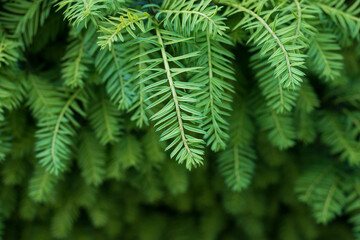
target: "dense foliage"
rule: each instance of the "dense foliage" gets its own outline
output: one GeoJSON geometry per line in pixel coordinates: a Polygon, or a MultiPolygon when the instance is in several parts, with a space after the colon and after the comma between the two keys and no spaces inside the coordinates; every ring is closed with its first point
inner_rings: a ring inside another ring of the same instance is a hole
{"type": "Polygon", "coordinates": [[[265,240],[360,239],[360,0],[147,0],[1,0],[0,11],[0,239],[141,239],[236,239],[265,240]]]}

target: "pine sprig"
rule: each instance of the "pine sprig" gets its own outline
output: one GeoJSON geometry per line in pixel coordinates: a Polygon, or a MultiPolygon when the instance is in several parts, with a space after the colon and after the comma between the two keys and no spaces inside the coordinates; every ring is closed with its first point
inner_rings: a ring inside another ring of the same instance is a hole
{"type": "Polygon", "coordinates": [[[29,182],[28,194],[31,199],[36,202],[44,202],[48,201],[52,198],[54,193],[55,185],[59,179],[59,177],[53,175],[40,166],[38,165],[35,170],[29,182]]]}
{"type": "Polygon", "coordinates": [[[34,116],[37,120],[41,120],[43,118],[48,117],[51,113],[51,109],[54,103],[61,102],[62,95],[55,88],[53,84],[49,81],[45,80],[45,76],[39,76],[31,74],[27,76],[27,85],[26,83],[27,91],[27,104],[31,110],[34,116]]]}
{"type": "Polygon", "coordinates": [[[102,183],[105,175],[105,170],[106,156],[105,147],[101,145],[93,135],[87,131],[82,133],[80,146],[78,154],[78,163],[82,174],[87,184],[97,186],[102,183]]]}
{"type": "Polygon", "coordinates": [[[281,149],[286,149],[295,145],[295,139],[296,135],[294,125],[294,120],[291,115],[287,113],[281,114],[277,114],[273,109],[264,108],[257,113],[259,118],[258,117],[258,122],[262,130],[267,131],[267,135],[269,140],[271,144],[281,149]]]}
{"type": "Polygon", "coordinates": [[[318,166],[314,166],[311,168],[300,177],[297,182],[296,191],[299,195],[299,199],[309,205],[313,209],[313,213],[318,223],[326,224],[340,214],[346,202],[346,198],[344,193],[340,185],[340,180],[336,174],[336,169],[331,165],[322,165],[318,166]]]}
{"type": "Polygon", "coordinates": [[[309,65],[313,66],[313,68],[320,77],[326,80],[333,80],[341,76],[341,71],[343,68],[343,56],[337,52],[340,50],[340,46],[336,42],[336,35],[327,31],[320,33],[316,34],[312,40],[312,44],[309,48],[307,53],[309,57],[309,65]]]}
{"type": "Polygon", "coordinates": [[[120,110],[127,109],[131,106],[133,101],[134,95],[131,90],[132,89],[131,80],[131,76],[129,73],[132,68],[132,65],[128,64],[129,58],[128,52],[125,46],[121,45],[116,45],[110,50],[103,50],[96,56],[95,65],[99,70],[101,82],[105,83],[106,90],[111,100],[120,110]]]}
{"type": "Polygon", "coordinates": [[[107,9],[108,6],[106,5],[107,1],[101,0],[85,0],[81,1],[69,0],[62,0],[56,5],[58,8],[58,10],[65,9],[63,13],[65,19],[69,20],[73,25],[82,25],[87,27],[88,21],[91,20],[93,24],[97,25],[99,21],[103,20],[104,16],[102,12],[107,9]]]}
{"type": "Polygon", "coordinates": [[[11,110],[18,108],[23,100],[26,93],[26,86],[24,73],[17,70],[11,71],[8,69],[3,69],[0,72],[0,109],[2,108],[6,109],[11,110]]]}
{"type": "Polygon", "coordinates": [[[175,58],[168,56],[164,43],[164,39],[171,38],[174,43],[185,41],[188,39],[177,39],[170,33],[156,28],[156,33],[160,47],[161,57],[160,62],[164,65],[165,71],[161,70],[158,72],[164,75],[165,79],[148,86],[149,92],[151,89],[158,90],[161,94],[163,91],[163,96],[149,106],[150,109],[161,103],[166,101],[166,105],[157,112],[150,118],[153,120],[157,120],[158,130],[162,130],[161,141],[173,139],[172,143],[165,149],[167,150],[174,147],[170,155],[172,157],[176,156],[176,160],[180,163],[186,162],[186,167],[189,169],[194,166],[202,164],[202,157],[203,153],[202,140],[191,135],[188,133],[199,134],[204,134],[204,131],[199,128],[196,124],[196,122],[202,119],[202,115],[197,109],[190,105],[194,100],[191,96],[187,95],[183,91],[188,89],[193,90],[200,90],[199,84],[184,83],[175,79],[174,76],[184,72],[194,71],[190,68],[184,69],[174,68],[170,68],[169,62],[174,61],[175,58]]]}
{"type": "Polygon", "coordinates": [[[141,127],[149,125],[149,119],[151,112],[147,107],[150,103],[149,101],[145,101],[147,98],[147,94],[144,90],[145,86],[143,80],[148,78],[152,72],[146,70],[146,64],[151,58],[150,54],[145,54],[154,46],[145,41],[138,41],[134,39],[127,45],[129,56],[134,56],[130,61],[129,65],[134,67],[130,70],[134,72],[133,73],[131,78],[133,82],[132,87],[132,92],[137,93],[134,97],[132,106],[129,111],[133,112],[131,119],[132,121],[136,121],[137,126],[141,127]]]}
{"type": "Polygon", "coordinates": [[[109,143],[113,143],[118,141],[121,134],[122,126],[120,119],[120,113],[114,104],[109,100],[104,92],[99,95],[93,94],[94,101],[90,104],[88,116],[89,116],[90,125],[94,131],[96,136],[99,140],[102,145],[105,145],[109,143]]]}
{"type": "Polygon", "coordinates": [[[357,140],[357,132],[356,128],[350,128],[346,129],[343,123],[345,117],[336,115],[330,112],[324,112],[321,119],[319,123],[319,128],[322,133],[322,140],[326,145],[331,146],[331,154],[340,154],[340,159],[348,161],[350,165],[358,165],[360,162],[360,145],[357,140]]]}
{"type": "Polygon", "coordinates": [[[217,12],[221,9],[217,6],[211,4],[212,0],[203,0],[199,2],[195,0],[185,1],[177,1],[165,0],[160,8],[157,13],[155,17],[158,21],[162,21],[166,28],[173,28],[178,31],[180,30],[185,35],[190,35],[191,32],[203,32],[208,31],[212,38],[213,38],[219,35],[221,36],[227,28],[223,21],[226,18],[216,16],[217,12]]]}
{"type": "Polygon", "coordinates": [[[225,180],[226,185],[234,191],[240,191],[246,188],[250,185],[255,167],[255,163],[256,155],[252,145],[255,127],[250,116],[249,106],[244,99],[236,99],[234,110],[232,117],[230,120],[230,141],[225,151],[222,152],[218,160],[219,170],[225,180]]]}
{"type": "Polygon", "coordinates": [[[360,238],[360,219],[359,212],[358,212],[360,204],[359,200],[360,194],[360,185],[359,178],[356,176],[351,176],[350,181],[346,182],[348,187],[346,187],[347,199],[347,205],[345,209],[346,214],[347,213],[352,215],[349,219],[349,221],[353,226],[353,231],[355,236],[355,240],[360,238]]]}
{"type": "Polygon", "coordinates": [[[251,38],[247,41],[252,43],[259,48],[261,57],[262,56],[271,51],[271,55],[268,59],[271,64],[271,66],[276,67],[274,73],[274,77],[280,77],[280,84],[287,88],[294,88],[300,85],[304,74],[300,69],[304,64],[305,55],[294,51],[304,48],[294,41],[297,37],[295,34],[289,36],[289,32],[295,33],[297,29],[297,25],[284,26],[280,28],[277,24],[291,20],[294,16],[288,15],[281,16],[277,19],[269,23],[267,21],[270,17],[272,13],[276,11],[277,7],[271,11],[265,11],[263,14],[259,15],[254,11],[257,5],[255,4],[240,5],[231,1],[220,1],[220,3],[225,4],[235,9],[231,14],[239,13],[243,12],[247,14],[237,25],[234,29],[240,27],[252,31],[251,38]]]}
{"type": "Polygon", "coordinates": [[[19,50],[20,44],[17,42],[11,39],[5,34],[4,34],[2,29],[0,27],[0,67],[12,65],[20,59],[21,57],[19,50]]]}
{"type": "Polygon", "coordinates": [[[52,103],[52,113],[49,117],[41,119],[38,125],[39,129],[36,134],[38,140],[36,143],[37,156],[39,159],[39,163],[43,166],[50,172],[56,175],[65,170],[67,163],[71,156],[72,137],[74,137],[76,133],[75,129],[79,127],[79,125],[74,115],[77,114],[84,117],[85,113],[78,101],[80,100],[84,100],[85,94],[84,90],[80,89],[76,89],[71,95],[63,95],[69,98],[65,99],[61,99],[61,101],[52,103]]]}
{"type": "Polygon", "coordinates": [[[72,37],[71,41],[67,46],[66,52],[62,60],[63,61],[62,68],[62,77],[64,80],[64,84],[73,88],[82,87],[84,84],[84,80],[88,77],[89,67],[88,65],[92,62],[90,57],[88,53],[86,52],[85,39],[84,37],[79,39],[72,37]]]}
{"type": "Polygon", "coordinates": [[[134,38],[136,38],[136,33],[133,31],[139,30],[143,32],[147,31],[151,25],[151,17],[148,13],[135,10],[131,9],[127,9],[120,12],[120,17],[110,17],[100,25],[100,31],[102,34],[99,38],[99,43],[98,41],[99,46],[103,49],[108,46],[110,50],[115,42],[121,41],[124,42],[125,38],[121,32],[125,29],[127,33],[131,35],[134,38]],[[146,20],[148,21],[147,25],[143,22],[146,20]]]}
{"type": "Polygon", "coordinates": [[[360,28],[360,0],[355,0],[352,5],[348,6],[344,0],[337,1],[325,0],[314,3],[331,18],[345,34],[353,38],[359,38],[360,28]]]}
{"type": "Polygon", "coordinates": [[[126,170],[132,167],[137,168],[141,163],[143,159],[143,155],[141,145],[137,138],[133,136],[129,135],[125,135],[120,142],[113,146],[111,154],[111,160],[109,164],[108,172],[108,176],[116,179],[120,178],[122,173],[126,170]]]}
{"type": "Polygon", "coordinates": [[[202,67],[200,71],[194,75],[190,81],[206,86],[198,98],[199,102],[196,104],[200,109],[204,109],[203,113],[206,118],[202,126],[206,133],[204,137],[207,141],[207,145],[210,145],[213,151],[218,151],[225,148],[226,142],[229,137],[227,133],[228,127],[228,123],[226,119],[230,114],[231,110],[230,102],[232,101],[231,93],[233,93],[233,85],[227,81],[235,80],[234,71],[232,68],[230,59],[234,58],[233,54],[224,48],[221,44],[231,44],[227,37],[223,36],[217,36],[216,40],[211,37],[210,29],[206,33],[197,37],[197,42],[200,48],[200,56],[198,65],[202,67]]]}
{"type": "MultiPolygon", "coordinates": [[[[251,58],[252,63],[251,64],[253,67],[255,75],[259,82],[259,86],[261,89],[264,97],[268,106],[273,109],[277,113],[290,112],[296,104],[296,100],[298,95],[298,89],[290,89],[282,87],[280,76],[274,77],[274,73],[276,66],[272,66],[269,62],[265,61],[260,52],[256,52],[251,58]]],[[[265,54],[265,58],[270,57],[271,53],[265,54]]]]}
{"type": "Polygon", "coordinates": [[[5,11],[0,13],[0,20],[4,26],[12,32],[16,37],[21,37],[26,45],[30,45],[34,36],[37,32],[40,26],[42,26],[47,18],[50,12],[51,6],[51,0],[39,0],[31,1],[17,0],[15,1],[8,2],[3,6],[5,11]]]}

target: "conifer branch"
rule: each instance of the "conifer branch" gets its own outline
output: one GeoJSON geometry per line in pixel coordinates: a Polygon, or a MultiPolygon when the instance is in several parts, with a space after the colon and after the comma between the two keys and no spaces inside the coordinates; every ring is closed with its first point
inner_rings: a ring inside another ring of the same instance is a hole
{"type": "MultiPolygon", "coordinates": [[[[56,151],[56,144],[57,138],[59,133],[60,125],[63,120],[65,113],[68,109],[72,103],[77,97],[81,91],[83,89],[77,89],[72,95],[69,99],[65,104],[60,113],[58,116],[53,132],[52,136],[53,135],[51,143],[51,155],[52,163],[55,168],[55,170],[59,164],[58,159],[56,151]]],[[[57,172],[56,170],[54,171],[57,172]]]]}
{"type": "Polygon", "coordinates": [[[295,83],[294,83],[292,74],[293,74],[292,68],[288,52],[283,44],[280,40],[279,38],[262,17],[261,17],[257,14],[251,10],[244,7],[239,4],[234,3],[229,1],[222,1],[219,3],[223,3],[233,7],[247,13],[255,18],[261,24],[277,43],[283,53],[284,57],[285,57],[288,75],[288,83],[284,86],[290,86],[295,87],[295,83]]]}
{"type": "Polygon", "coordinates": [[[176,111],[177,118],[181,135],[182,141],[187,152],[190,156],[192,159],[192,154],[188,145],[187,140],[185,136],[185,133],[183,123],[181,116],[181,113],[178,100],[178,97],[175,89],[173,80],[171,74],[167,56],[165,49],[165,47],[160,33],[159,28],[156,28],[156,34],[158,38],[158,41],[161,47],[160,46],[164,66],[165,68],[165,72],[167,76],[168,82],[169,83],[173,99],[176,111]]]}

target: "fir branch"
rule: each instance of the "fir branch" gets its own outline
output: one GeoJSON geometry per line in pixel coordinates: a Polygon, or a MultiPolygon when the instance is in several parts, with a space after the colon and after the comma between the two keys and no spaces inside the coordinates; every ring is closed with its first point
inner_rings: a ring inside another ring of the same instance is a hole
{"type": "Polygon", "coordinates": [[[128,52],[125,48],[125,46],[117,45],[109,51],[104,50],[98,53],[95,61],[95,65],[99,70],[102,82],[106,84],[106,90],[110,97],[110,99],[120,110],[127,109],[132,105],[133,99],[133,93],[131,92],[132,84],[130,77],[125,77],[133,67],[127,63],[129,59],[128,52]]]}
{"type": "Polygon", "coordinates": [[[22,38],[26,46],[31,45],[32,41],[40,26],[42,26],[47,18],[50,12],[51,6],[51,0],[39,0],[31,1],[17,0],[15,1],[7,2],[4,6],[4,11],[0,13],[0,20],[6,28],[10,30],[12,34],[22,38]]]}
{"type": "Polygon", "coordinates": [[[346,182],[347,186],[350,186],[346,188],[347,198],[347,205],[345,209],[345,213],[350,214],[349,222],[353,225],[353,231],[356,239],[360,238],[360,227],[359,229],[360,221],[360,217],[358,211],[360,205],[359,201],[360,197],[360,186],[359,179],[356,175],[350,177],[349,181],[346,182]]]}
{"type": "Polygon", "coordinates": [[[331,154],[340,154],[340,159],[348,161],[351,166],[360,164],[360,145],[357,140],[357,130],[354,128],[345,129],[344,124],[342,124],[343,116],[338,116],[333,113],[329,112],[323,112],[321,120],[319,124],[320,131],[322,132],[322,141],[329,146],[331,146],[331,154]]]}
{"type": "Polygon", "coordinates": [[[139,41],[134,41],[129,44],[129,48],[133,48],[133,51],[129,50],[131,56],[135,55],[135,57],[131,59],[133,62],[129,64],[137,65],[137,68],[131,69],[134,71],[133,76],[133,81],[137,81],[133,85],[132,91],[137,93],[134,99],[133,106],[128,111],[134,111],[131,120],[136,122],[137,126],[141,127],[149,125],[149,116],[150,112],[147,108],[150,103],[145,101],[147,98],[146,91],[144,91],[145,86],[143,80],[150,76],[146,69],[145,61],[149,60],[150,58],[146,53],[146,51],[153,47],[152,45],[145,42],[139,41]]]}
{"type": "Polygon", "coordinates": [[[347,8],[347,5],[344,0],[336,1],[336,2],[329,0],[324,0],[314,3],[327,14],[328,14],[331,19],[338,25],[341,30],[345,32],[345,34],[353,38],[358,38],[360,30],[360,19],[359,14],[360,14],[359,10],[360,2],[359,0],[355,0],[352,5],[347,8]]]}
{"type": "Polygon", "coordinates": [[[49,201],[53,196],[56,182],[60,179],[56,176],[52,175],[47,171],[40,166],[37,166],[30,180],[28,192],[29,192],[29,196],[33,201],[38,202],[44,202],[49,201]]]}
{"type": "Polygon", "coordinates": [[[107,176],[117,179],[121,178],[124,171],[132,167],[138,168],[143,160],[143,156],[142,149],[140,143],[134,136],[130,135],[125,135],[120,142],[115,145],[113,145],[111,153],[111,159],[108,167],[107,176]]]}
{"type": "Polygon", "coordinates": [[[216,16],[218,11],[219,11],[219,7],[215,5],[211,5],[212,0],[206,0],[199,2],[194,0],[186,1],[175,1],[165,0],[160,8],[157,13],[155,17],[158,21],[162,21],[164,26],[167,28],[174,28],[175,32],[181,30],[184,35],[189,35],[190,32],[208,31],[214,39],[218,35],[223,35],[227,28],[223,22],[224,18],[218,17],[216,16]]]}
{"type": "Polygon", "coordinates": [[[281,149],[285,149],[291,147],[295,145],[295,140],[294,142],[296,136],[295,131],[293,120],[294,120],[292,116],[288,114],[276,114],[275,110],[269,109],[264,108],[257,113],[259,117],[258,121],[260,125],[262,130],[268,131],[268,138],[271,144],[281,149]]]}
{"type": "MultiPolygon", "coordinates": [[[[160,45],[160,49],[167,79],[171,91],[172,99],[169,103],[171,103],[170,107],[174,105],[178,123],[179,126],[170,128],[171,131],[166,131],[166,135],[162,134],[162,139],[166,139],[175,137],[179,132],[181,137],[181,142],[178,146],[182,146],[183,148],[178,155],[177,160],[181,163],[186,160],[186,166],[189,170],[193,166],[198,165],[202,163],[202,159],[200,155],[202,151],[191,149],[189,145],[189,140],[185,134],[185,127],[181,113],[178,97],[170,68],[166,51],[162,36],[160,32],[159,28],[156,28],[156,34],[160,45]]],[[[195,115],[199,115],[196,112],[189,109],[183,105],[182,110],[187,111],[195,115]]],[[[195,129],[195,128],[188,126],[188,130],[191,131],[202,133],[203,131],[195,129]]],[[[159,117],[159,113],[163,112],[165,108],[164,109],[155,114],[152,118],[154,118],[154,116],[159,117]]],[[[178,147],[173,151],[172,155],[181,149],[178,147]]]]}
{"type": "Polygon", "coordinates": [[[71,41],[67,47],[66,52],[62,60],[63,61],[62,68],[62,76],[64,80],[64,84],[73,88],[81,87],[84,85],[84,81],[88,76],[89,69],[88,65],[92,62],[90,57],[86,51],[85,40],[87,40],[83,37],[80,39],[72,37],[71,41]]]}
{"type": "Polygon", "coordinates": [[[206,132],[205,136],[204,136],[207,141],[207,145],[211,145],[211,149],[214,151],[218,151],[225,148],[226,144],[225,143],[229,136],[226,132],[228,129],[228,124],[225,118],[230,115],[231,108],[229,103],[233,100],[230,94],[234,91],[233,86],[226,81],[235,80],[233,69],[231,67],[231,63],[230,59],[234,58],[233,54],[223,47],[220,43],[231,44],[225,36],[217,36],[216,40],[211,37],[210,30],[207,30],[206,34],[198,37],[197,41],[200,47],[201,55],[203,55],[199,60],[199,65],[204,67],[199,72],[192,77],[191,82],[195,82],[207,86],[199,97],[199,101],[197,104],[203,111],[205,117],[207,118],[202,126],[206,132]]]}
{"type": "Polygon", "coordinates": [[[63,13],[65,18],[74,25],[78,26],[81,24],[87,28],[88,21],[91,20],[93,24],[97,25],[99,21],[104,19],[103,11],[109,7],[106,5],[107,1],[101,0],[84,0],[80,1],[70,0],[62,0],[57,3],[58,10],[66,8],[63,13]]]}
{"type": "MultiPolygon", "coordinates": [[[[297,67],[302,65],[302,60],[303,56],[300,54],[291,53],[291,51],[302,48],[303,47],[295,45],[289,46],[284,44],[290,40],[284,41],[285,37],[284,35],[281,39],[280,35],[276,34],[267,22],[260,16],[250,9],[243,6],[239,4],[229,1],[220,1],[220,3],[225,4],[234,8],[238,10],[238,12],[244,12],[250,15],[254,19],[258,22],[259,26],[255,26],[258,30],[254,33],[250,39],[254,39],[255,44],[261,47],[261,53],[262,55],[271,50],[275,47],[271,42],[274,40],[276,42],[277,48],[275,48],[275,53],[271,55],[269,59],[272,64],[273,65],[279,62],[282,62],[276,69],[274,73],[275,76],[281,76],[281,84],[285,87],[290,87],[294,88],[299,85],[302,81],[301,77],[304,75],[297,67]],[[266,32],[261,32],[261,28],[265,28],[266,32]]],[[[236,28],[245,24],[245,28],[254,28],[253,24],[247,22],[241,21],[235,28],[236,28]]],[[[281,30],[282,34],[289,32],[285,28],[281,30]]],[[[290,25],[289,29],[293,28],[290,25]]],[[[295,36],[291,37],[295,39],[295,36]]]]}
{"type": "Polygon", "coordinates": [[[311,168],[300,177],[297,182],[296,191],[299,195],[299,199],[312,207],[314,216],[319,223],[326,224],[340,214],[346,202],[346,198],[342,189],[340,188],[339,183],[340,179],[336,176],[336,170],[330,165],[322,165],[318,166],[314,166],[311,168]]]}
{"type": "Polygon", "coordinates": [[[6,69],[2,68],[0,72],[0,108],[11,110],[17,109],[20,105],[26,94],[26,86],[25,77],[24,73],[16,69],[6,69]]]}
{"type": "Polygon", "coordinates": [[[99,139],[101,144],[105,145],[109,143],[113,143],[118,141],[121,134],[122,126],[120,120],[120,113],[118,110],[107,97],[103,91],[101,94],[97,95],[94,93],[92,104],[90,104],[89,112],[88,116],[89,116],[90,125],[95,132],[96,137],[99,139]]]}
{"type": "Polygon", "coordinates": [[[18,61],[18,59],[22,59],[19,51],[20,44],[17,42],[11,39],[5,34],[4,34],[2,29],[0,29],[0,67],[12,65],[18,61]]]}
{"type": "Polygon", "coordinates": [[[320,77],[326,80],[333,80],[341,76],[341,71],[343,68],[343,56],[337,52],[340,50],[340,46],[336,42],[336,34],[331,33],[327,30],[326,32],[316,34],[312,39],[312,43],[308,50],[307,54],[309,55],[309,63],[316,72],[320,77]]]}
{"type": "Polygon", "coordinates": [[[37,151],[37,156],[41,165],[45,167],[49,171],[57,175],[66,168],[66,161],[70,159],[71,155],[70,147],[72,142],[71,137],[75,135],[75,129],[78,125],[73,115],[76,113],[85,116],[83,111],[76,101],[84,98],[82,89],[78,89],[72,93],[72,94],[66,102],[56,102],[54,106],[56,110],[51,116],[42,119],[39,123],[40,128],[36,133],[38,140],[36,145],[37,151]]]}
{"type": "Polygon", "coordinates": [[[139,29],[143,32],[147,31],[148,27],[145,28],[144,20],[148,20],[148,26],[152,25],[151,24],[151,17],[148,13],[130,9],[120,12],[120,17],[111,17],[104,22],[100,26],[100,31],[103,35],[99,37],[99,43],[98,41],[99,46],[103,49],[107,46],[111,49],[113,44],[119,40],[123,42],[125,40],[121,32],[124,28],[133,38],[136,38],[136,34],[132,31],[139,29]]]}
{"type": "Polygon", "coordinates": [[[78,154],[78,163],[80,167],[82,175],[84,178],[87,184],[97,186],[102,183],[105,175],[105,170],[106,156],[105,149],[96,139],[93,135],[86,131],[81,134],[81,141],[78,154]]]}

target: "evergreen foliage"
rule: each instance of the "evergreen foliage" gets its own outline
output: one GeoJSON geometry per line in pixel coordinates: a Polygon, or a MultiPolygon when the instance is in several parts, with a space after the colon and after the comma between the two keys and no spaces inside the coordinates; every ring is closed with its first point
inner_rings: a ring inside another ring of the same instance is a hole
{"type": "Polygon", "coordinates": [[[210,239],[272,239],[301,240],[328,239],[360,239],[360,178],[360,0],[129,0],[2,0],[0,6],[0,239],[210,239]]]}

